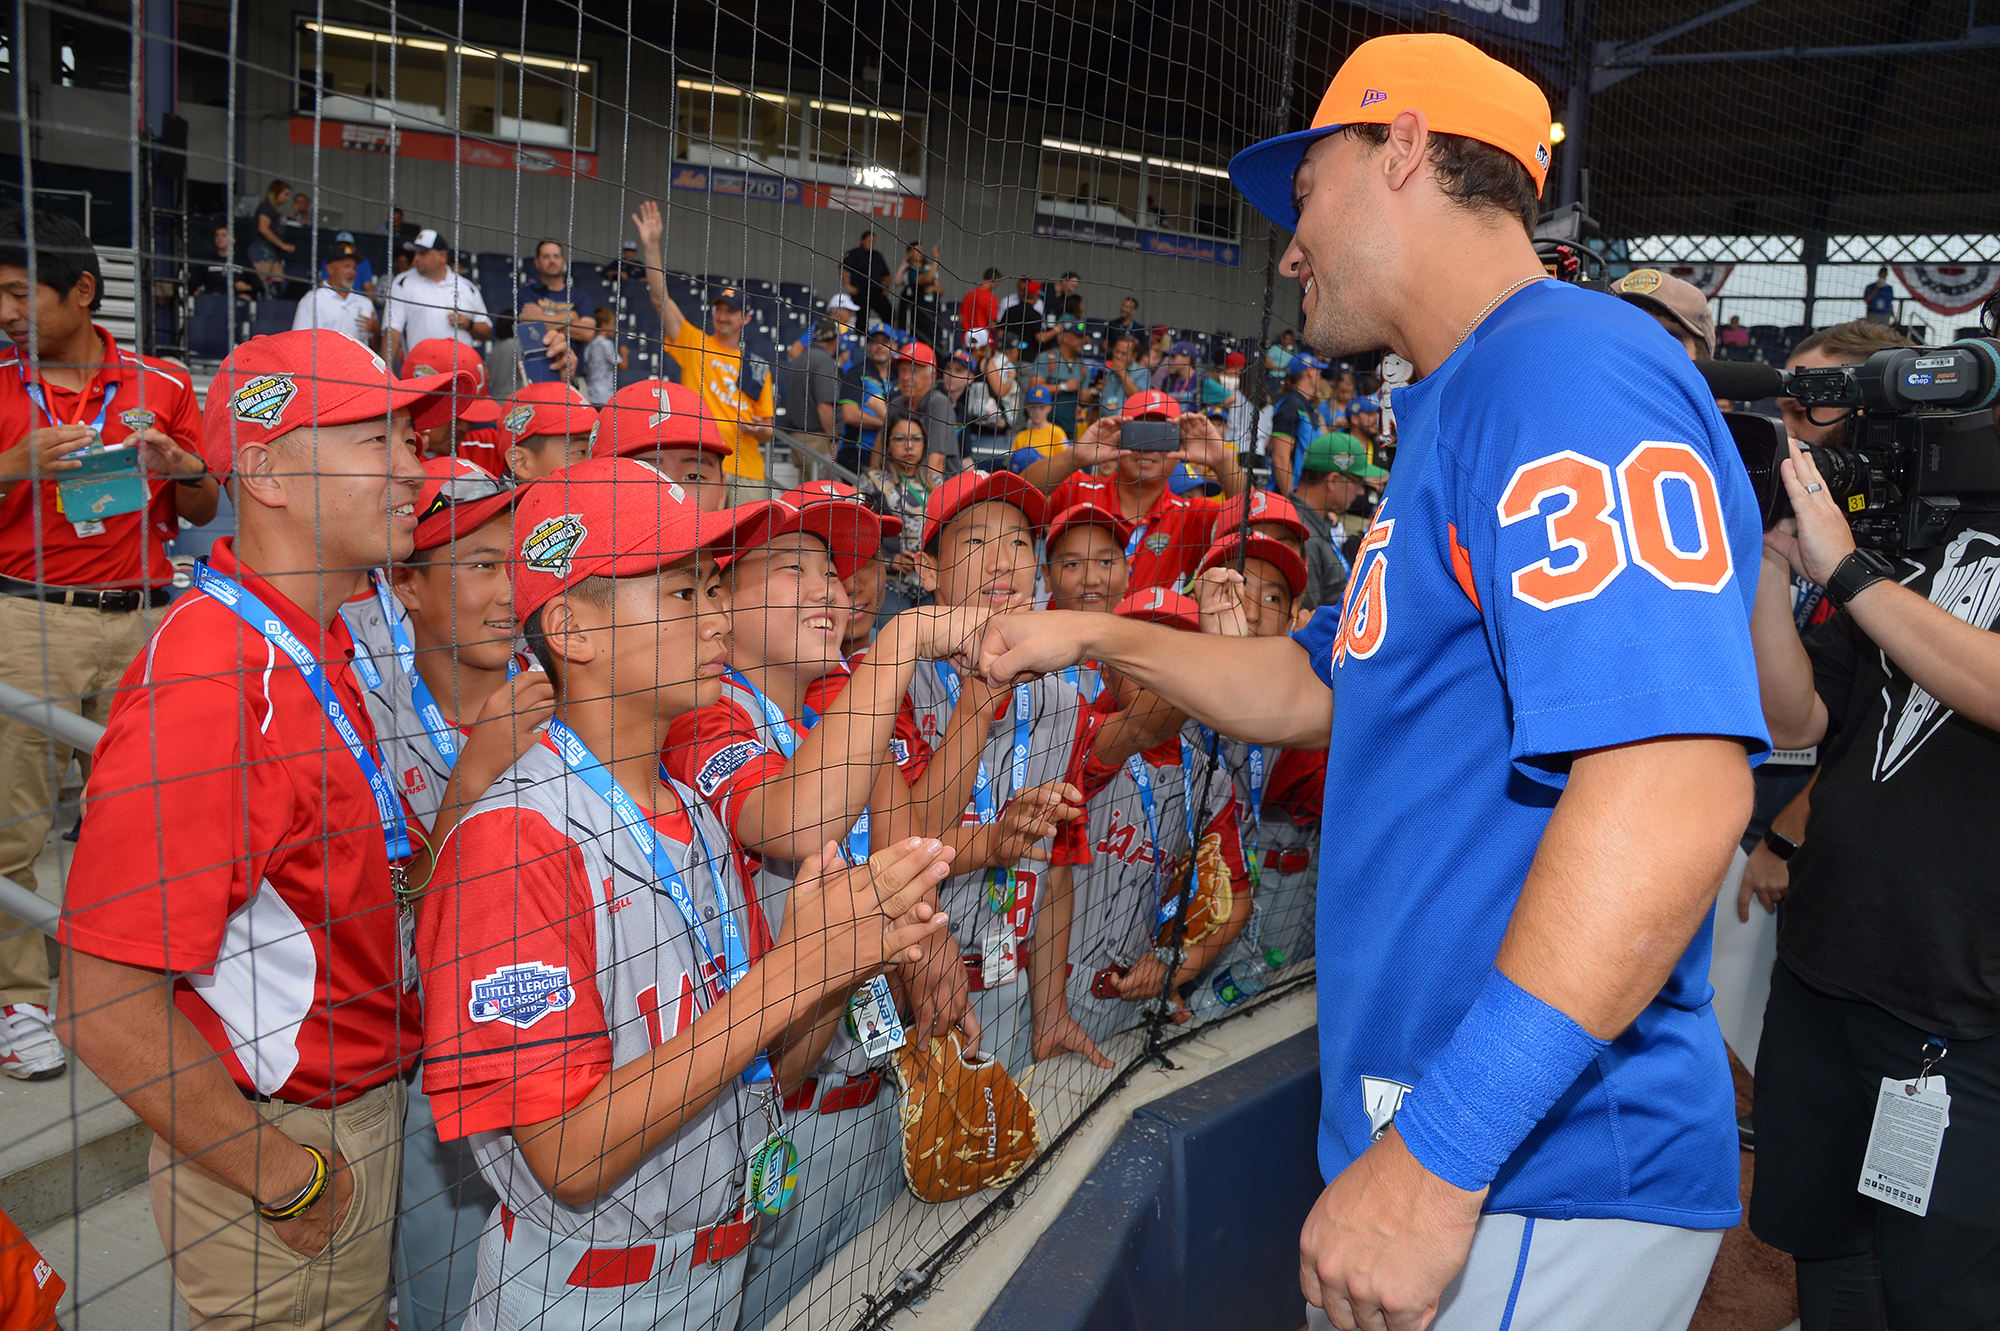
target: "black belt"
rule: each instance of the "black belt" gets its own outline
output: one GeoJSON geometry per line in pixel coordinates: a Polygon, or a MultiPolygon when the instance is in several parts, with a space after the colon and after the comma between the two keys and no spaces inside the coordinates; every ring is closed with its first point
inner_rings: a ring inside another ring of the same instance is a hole
{"type": "Polygon", "coordinates": [[[131,612],[144,606],[159,607],[168,603],[173,594],[171,587],[99,589],[46,585],[0,576],[0,594],[107,612],[131,612]]]}

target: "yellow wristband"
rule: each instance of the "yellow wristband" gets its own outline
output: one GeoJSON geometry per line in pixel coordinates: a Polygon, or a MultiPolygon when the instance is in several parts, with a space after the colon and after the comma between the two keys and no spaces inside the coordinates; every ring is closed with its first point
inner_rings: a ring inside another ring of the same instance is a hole
{"type": "Polygon", "coordinates": [[[258,1204],[257,1211],[262,1218],[272,1222],[282,1222],[296,1218],[314,1205],[325,1192],[330,1176],[330,1161],[326,1155],[311,1145],[301,1144],[314,1159],[315,1173],[310,1182],[289,1200],[275,1205],[258,1204]]]}

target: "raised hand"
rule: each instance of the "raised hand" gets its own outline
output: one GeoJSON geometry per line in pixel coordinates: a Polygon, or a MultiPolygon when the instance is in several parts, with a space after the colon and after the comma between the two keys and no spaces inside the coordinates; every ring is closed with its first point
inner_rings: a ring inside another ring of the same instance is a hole
{"type": "Polygon", "coordinates": [[[979,651],[978,672],[993,686],[1006,687],[1097,658],[1081,630],[1081,622],[1101,617],[1081,613],[1045,610],[1009,612],[988,619],[979,651]]]}
{"type": "Polygon", "coordinates": [[[1076,787],[1065,782],[1055,781],[1021,791],[1011,798],[994,825],[989,862],[998,866],[1012,865],[1026,856],[1041,842],[1054,834],[1060,824],[1072,820],[1082,813],[1083,795],[1076,787]]]}
{"type": "Polygon", "coordinates": [[[958,950],[947,941],[927,949],[920,961],[902,968],[898,977],[913,1015],[909,1029],[913,1043],[920,1045],[933,1038],[942,1038],[954,1025],[962,1032],[962,1045],[968,1057],[976,1056],[982,1032],[971,1003],[967,971],[958,950]]]}
{"type": "Polygon", "coordinates": [[[640,243],[649,255],[656,251],[663,235],[663,222],[658,204],[651,199],[642,202],[632,217],[640,243]]]}
{"type": "Polygon", "coordinates": [[[948,917],[926,904],[948,873],[952,853],[938,841],[913,838],[873,855],[862,867],[844,867],[837,844],[831,843],[803,864],[788,901],[781,935],[769,959],[790,969],[796,994],[812,1003],[831,992],[849,993],[875,974],[895,965],[921,961],[927,944],[948,926],[948,917]]]}
{"type": "Polygon", "coordinates": [[[1244,609],[1243,598],[1245,583],[1241,573],[1231,568],[1215,567],[1203,571],[1191,589],[1199,612],[1201,632],[1218,636],[1251,637],[1244,609]]]}

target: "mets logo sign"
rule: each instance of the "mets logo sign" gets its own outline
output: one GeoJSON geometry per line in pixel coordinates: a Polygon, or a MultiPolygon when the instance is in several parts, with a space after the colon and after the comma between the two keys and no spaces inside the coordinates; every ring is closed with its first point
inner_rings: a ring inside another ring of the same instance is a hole
{"type": "Polygon", "coordinates": [[[505,966],[471,983],[468,1010],[470,1019],[477,1024],[498,1021],[526,1029],[550,1013],[563,1011],[573,1004],[576,996],[566,967],[552,966],[538,961],[505,966]]]}
{"type": "Polygon", "coordinates": [[[296,393],[296,387],[290,375],[274,374],[254,377],[240,386],[232,399],[233,412],[237,420],[247,423],[268,426],[277,424],[296,393]]]}

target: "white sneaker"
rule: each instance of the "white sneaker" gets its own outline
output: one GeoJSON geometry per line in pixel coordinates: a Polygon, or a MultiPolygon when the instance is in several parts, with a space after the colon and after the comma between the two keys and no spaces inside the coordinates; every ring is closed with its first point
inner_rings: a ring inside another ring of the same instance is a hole
{"type": "Polygon", "coordinates": [[[43,1080],[61,1075],[66,1065],[66,1053],[54,1034],[51,1016],[44,1006],[22,1003],[0,1008],[0,1070],[10,1077],[22,1080],[43,1080]]]}

